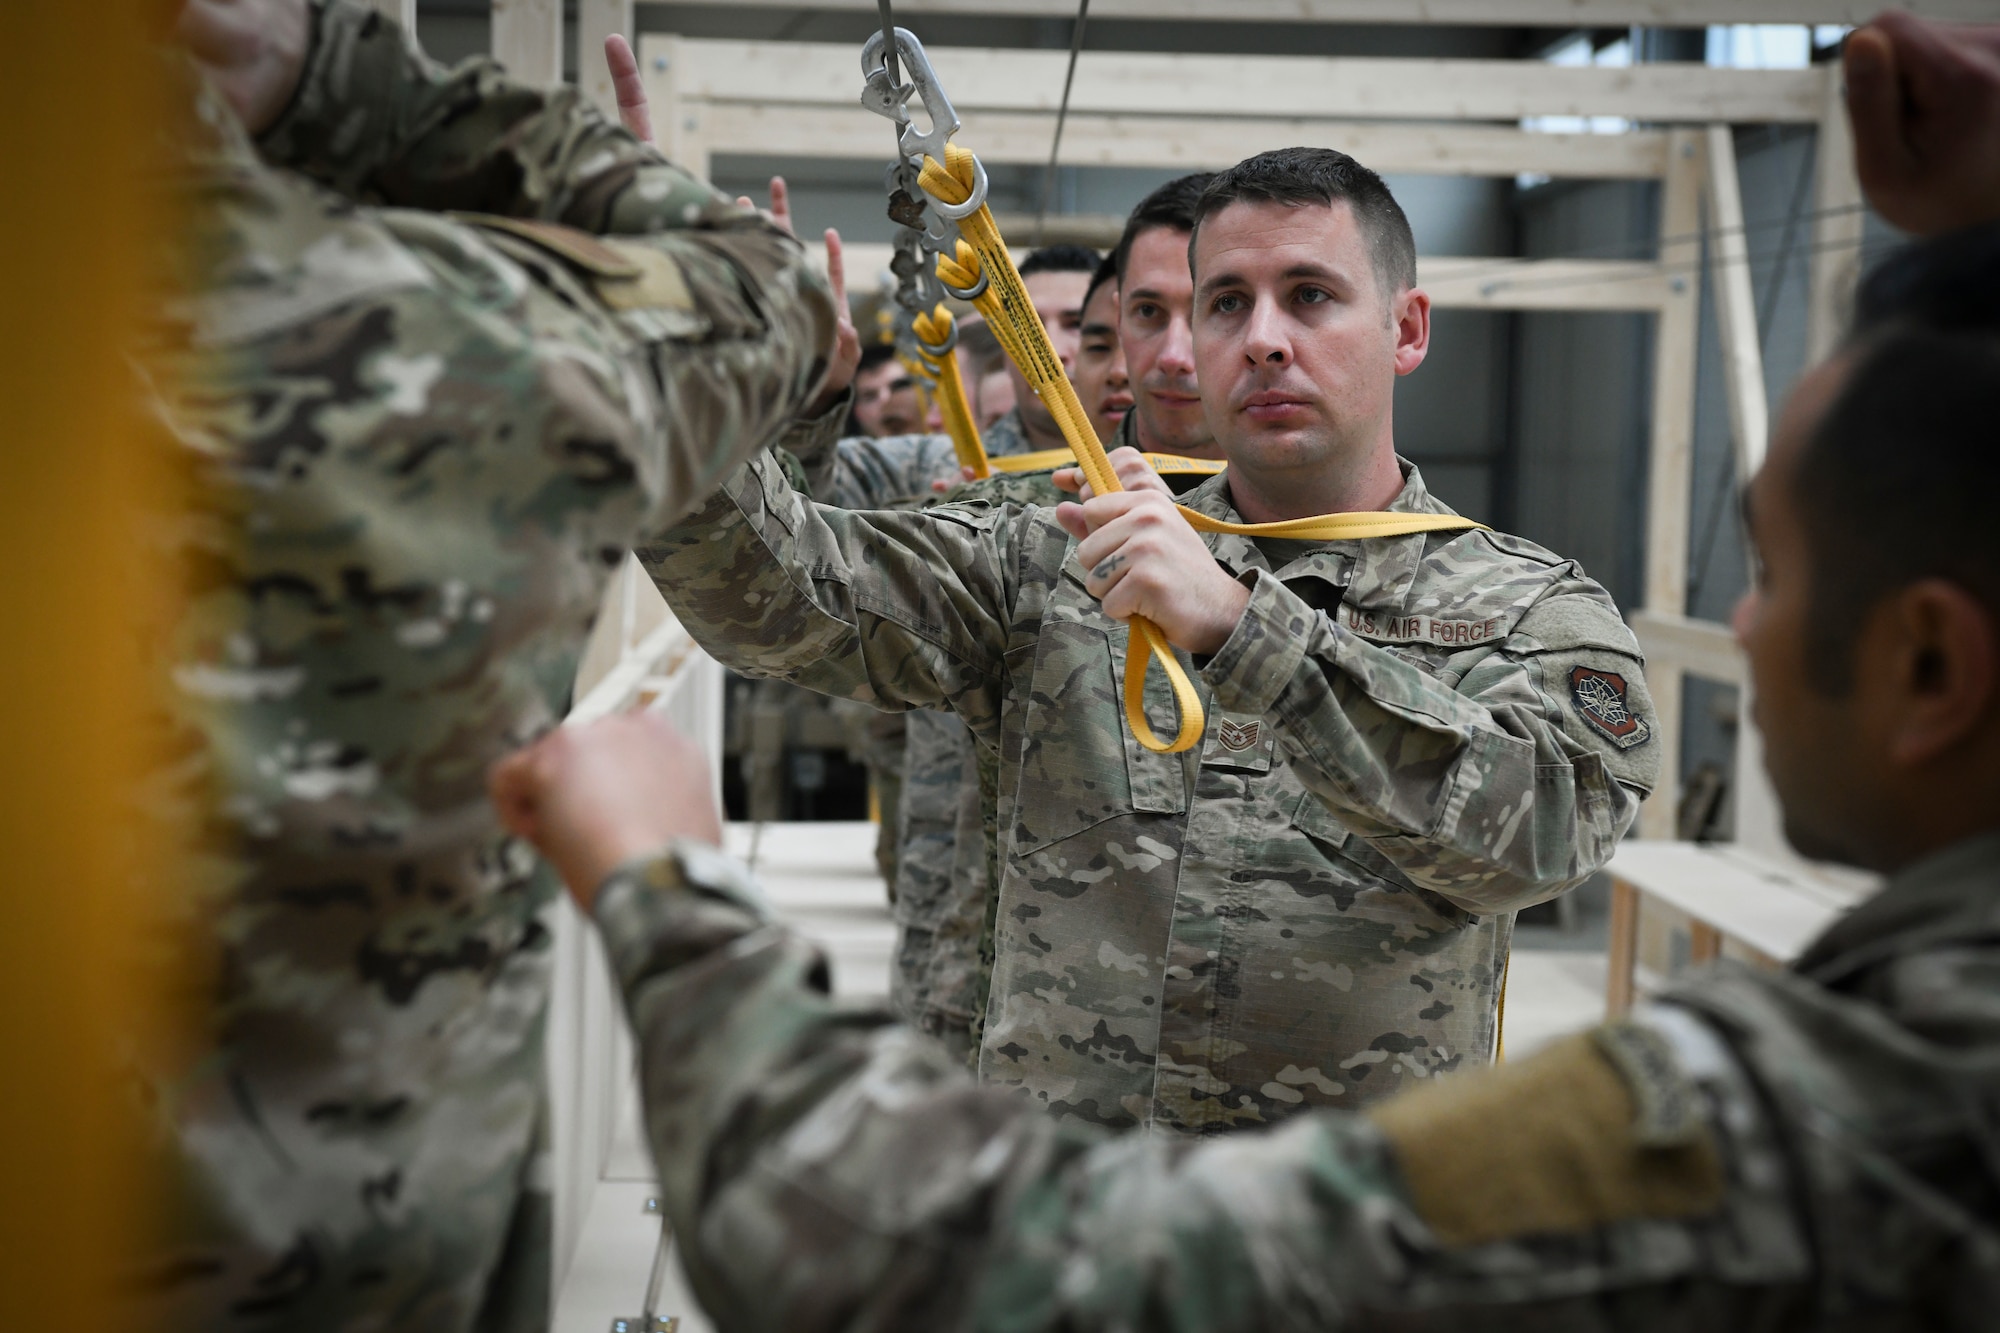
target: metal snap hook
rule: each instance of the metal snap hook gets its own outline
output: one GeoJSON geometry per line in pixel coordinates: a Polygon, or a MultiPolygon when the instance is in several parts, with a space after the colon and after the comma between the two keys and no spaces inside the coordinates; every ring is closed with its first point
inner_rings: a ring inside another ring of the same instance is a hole
{"type": "Polygon", "coordinates": [[[911,83],[893,85],[888,74],[882,35],[874,32],[864,44],[861,55],[861,65],[866,81],[861,101],[865,107],[902,125],[899,147],[906,157],[932,156],[942,163],[949,138],[959,130],[961,122],[943,91],[918,39],[906,29],[896,28],[895,33],[899,57],[911,83]],[[906,104],[913,93],[920,98],[932,128],[926,132],[917,131],[906,104]]]}

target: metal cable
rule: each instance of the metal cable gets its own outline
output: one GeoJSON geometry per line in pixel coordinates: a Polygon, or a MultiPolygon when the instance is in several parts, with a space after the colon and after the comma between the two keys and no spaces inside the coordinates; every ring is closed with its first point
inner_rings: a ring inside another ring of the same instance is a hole
{"type": "MultiPolygon", "coordinates": [[[[1073,25],[1072,39],[1065,81],[1052,142],[1050,157],[1045,172],[1039,210],[1034,229],[1034,241],[1037,246],[1042,244],[1045,225],[1051,206],[1062,138],[1076,69],[1084,34],[1089,0],[1080,0],[1077,16],[1073,25]]],[[[885,8],[889,0],[880,0],[885,8]]]]}

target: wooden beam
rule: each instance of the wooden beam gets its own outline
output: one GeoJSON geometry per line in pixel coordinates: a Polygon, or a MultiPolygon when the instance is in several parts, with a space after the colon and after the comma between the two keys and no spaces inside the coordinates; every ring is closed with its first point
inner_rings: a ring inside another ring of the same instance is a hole
{"type": "Polygon", "coordinates": [[[577,80],[579,89],[609,120],[617,121],[616,99],[603,54],[605,40],[614,33],[636,41],[636,27],[633,0],[577,0],[577,80]]]}
{"type": "MultiPolygon", "coordinates": [[[[1671,302],[1662,307],[1654,325],[1653,397],[1650,432],[1644,609],[1677,618],[1685,615],[1691,497],[1696,354],[1699,323],[1699,284],[1683,276],[1671,302]]],[[[1661,266],[1678,274],[1694,274],[1699,260],[1703,158],[1700,134],[1679,129],[1670,140],[1659,225],[1661,266]]],[[[1676,832],[1683,688],[1682,672],[1671,669],[1648,675],[1656,716],[1656,741],[1662,757],[1661,777],[1639,816],[1643,837],[1672,838],[1676,832]]]]}
{"type": "Polygon", "coordinates": [[[1711,284],[1715,294],[1731,438],[1738,486],[1746,485],[1763,461],[1768,441],[1769,417],[1758,323],[1732,129],[1727,125],[1714,125],[1706,133],[1708,219],[1711,227],[1709,251],[1711,284]]]}
{"type": "MultiPolygon", "coordinates": [[[[1666,123],[1747,122],[1816,123],[1822,112],[1823,75],[1817,70],[1735,70],[1672,62],[1619,68],[1557,66],[1531,61],[1132,53],[1087,50],[1080,56],[1071,104],[1073,114],[1513,121],[1535,115],[1597,115],[1666,123]]],[[[855,107],[861,85],[855,48],[850,44],[684,39],[683,97],[700,101],[855,107]]],[[[1066,51],[932,47],[929,60],[959,113],[991,111],[1055,112],[1063,91],[1066,51]]]]}
{"type": "Polygon", "coordinates": [[[1713,622],[1641,609],[1627,618],[1646,656],[1649,682],[1663,670],[1691,673],[1716,682],[1741,685],[1747,678],[1747,665],[1741,648],[1728,626],[1713,622]]]}
{"type": "MultiPolygon", "coordinates": [[[[1554,260],[1540,261],[1478,257],[1424,257],[1419,260],[1418,280],[1436,307],[1498,310],[1655,311],[1679,299],[1673,287],[1678,279],[1663,272],[1656,263],[1638,261],[1554,260]]],[[[869,289],[887,273],[893,247],[883,242],[851,242],[844,245],[848,284],[855,293],[869,289]]],[[[1010,247],[1018,262],[1029,248],[1018,235],[1010,247]]],[[[824,246],[814,242],[808,246],[824,268],[824,246]]]]}
{"type": "Polygon", "coordinates": [[[1635,975],[1641,908],[1638,889],[1621,879],[1614,878],[1612,882],[1611,914],[1607,947],[1606,1019],[1619,1018],[1630,1009],[1636,997],[1635,975]]]}
{"type": "Polygon", "coordinates": [[[370,6],[398,22],[414,38],[416,30],[417,0],[363,0],[370,6]]]}
{"type": "MultiPolygon", "coordinates": [[[[1065,165],[1151,167],[1186,171],[1220,169],[1264,150],[1301,144],[1335,148],[1384,173],[1508,177],[1527,171],[1559,178],[1656,179],[1665,169],[1666,136],[1657,130],[1618,134],[1546,133],[1485,124],[1414,124],[1304,119],[1073,114],[1066,123],[1061,157],[1065,165]]],[[[859,109],[741,102],[715,106],[709,118],[711,152],[887,161],[894,141],[888,122],[859,109]]],[[[1047,160],[1054,124],[1052,113],[982,111],[968,117],[960,139],[988,163],[1041,164],[1047,160]]],[[[656,68],[666,38],[648,38],[642,63],[655,104],[670,70],[656,68]]]]}
{"type": "Polygon", "coordinates": [[[491,19],[491,50],[494,56],[515,78],[539,86],[553,86],[563,82],[563,0],[493,0],[491,19]]]}
{"type": "MultiPolygon", "coordinates": [[[[1561,28],[1647,26],[1682,27],[1740,23],[1865,23],[1882,10],[1881,0],[1094,0],[1090,18],[1182,21],[1428,24],[1549,26],[1561,28]]],[[[1070,18],[1077,12],[1074,0],[896,0],[898,15],[995,15],[1070,18]]],[[[1932,19],[1991,20],[1991,0],[1906,0],[1896,7],[1932,19]]],[[[814,0],[815,9],[874,11],[874,0],[814,0]]],[[[798,9],[797,0],[732,0],[737,7],[798,9]]]]}
{"type": "Polygon", "coordinates": [[[1807,365],[1815,364],[1832,353],[1852,315],[1852,301],[1861,273],[1865,214],[1861,189],[1855,165],[1851,128],[1846,112],[1839,69],[1827,69],[1816,147],[1813,242],[1807,317],[1807,365]]]}
{"type": "MultiPolygon", "coordinates": [[[[711,167],[706,108],[684,96],[685,78],[691,62],[686,50],[686,39],[673,35],[650,35],[642,38],[639,57],[658,145],[668,158],[702,180],[710,179],[711,167]]],[[[893,146],[892,133],[877,141],[893,146]]],[[[887,146],[880,150],[885,161],[890,154],[887,146]]]]}

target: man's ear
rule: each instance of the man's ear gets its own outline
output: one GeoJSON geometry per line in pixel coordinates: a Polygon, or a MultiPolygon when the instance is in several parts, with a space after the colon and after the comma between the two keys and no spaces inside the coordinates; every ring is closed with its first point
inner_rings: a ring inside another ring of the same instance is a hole
{"type": "Polygon", "coordinates": [[[2000,626],[1984,603],[1950,580],[1932,578],[1918,581],[1893,594],[1872,621],[1868,637],[1876,641],[1869,652],[1880,668],[1869,685],[1885,691],[1888,757],[1897,764],[1917,767],[1944,754],[1987,724],[1997,705],[1996,688],[2000,686],[2000,626]]]}
{"type": "Polygon", "coordinates": [[[1427,355],[1430,332],[1430,298],[1422,289],[1413,287],[1404,290],[1392,299],[1390,312],[1396,336],[1395,369],[1398,376],[1410,374],[1421,365],[1427,355]]]}

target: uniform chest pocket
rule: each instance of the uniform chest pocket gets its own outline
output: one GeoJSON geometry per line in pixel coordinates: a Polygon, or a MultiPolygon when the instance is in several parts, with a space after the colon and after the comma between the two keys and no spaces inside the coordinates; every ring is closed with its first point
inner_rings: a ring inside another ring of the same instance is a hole
{"type": "MultiPolygon", "coordinates": [[[[1186,810],[1186,775],[1180,756],[1155,755],[1136,744],[1124,715],[1121,692],[1124,634],[1054,608],[1041,623],[1022,745],[1014,851],[1016,856],[1054,843],[1111,818],[1134,812],[1180,814],[1186,810]]],[[[1150,681],[1148,699],[1156,720],[1169,716],[1171,699],[1153,700],[1150,681]]]]}

